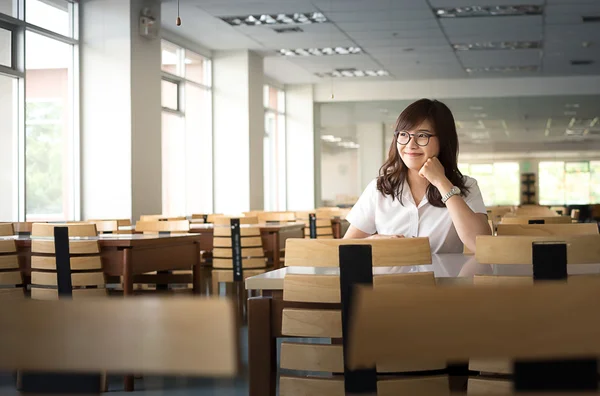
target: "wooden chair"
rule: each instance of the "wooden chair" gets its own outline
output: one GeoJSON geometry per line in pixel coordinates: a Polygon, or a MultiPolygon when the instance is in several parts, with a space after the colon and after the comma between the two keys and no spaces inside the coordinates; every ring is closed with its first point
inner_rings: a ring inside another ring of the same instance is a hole
{"type": "Polygon", "coordinates": [[[535,205],[521,205],[515,209],[514,214],[517,216],[541,216],[545,217],[558,216],[556,212],[545,206],[535,205]]]}
{"type": "MultiPolygon", "coordinates": [[[[349,369],[371,368],[379,359],[406,361],[419,361],[439,359],[465,361],[471,358],[529,360],[515,364],[514,391],[518,392],[549,391],[593,391],[597,389],[597,375],[596,358],[580,362],[563,361],[552,366],[538,364],[541,359],[577,359],[600,355],[600,346],[597,341],[600,324],[597,313],[597,302],[600,297],[599,281],[588,280],[575,286],[560,282],[533,285],[514,285],[510,287],[385,288],[373,289],[362,287],[357,292],[353,313],[351,335],[346,356],[349,369]]],[[[476,390],[470,386],[470,394],[476,390]]]]}
{"type": "Polygon", "coordinates": [[[501,220],[500,224],[568,224],[572,222],[571,216],[557,216],[559,215],[547,217],[545,216],[504,216],[501,220]]]}
{"type": "MultiPolygon", "coordinates": [[[[12,222],[13,226],[16,235],[31,235],[32,229],[34,222],[12,222]]],[[[43,223],[45,222],[40,222],[43,223]]]]}
{"type": "Polygon", "coordinates": [[[215,217],[213,247],[212,295],[220,295],[219,287],[221,283],[233,284],[236,290],[239,314],[242,319],[245,314],[246,291],[244,287],[244,280],[248,277],[264,273],[267,267],[267,259],[264,251],[260,228],[257,217],[224,217],[215,217]],[[234,222],[239,222],[239,233],[240,263],[239,273],[235,268],[236,251],[234,241],[237,237],[232,231],[234,222]]]}
{"type": "MultiPolygon", "coordinates": [[[[155,271],[134,276],[133,281],[136,286],[137,290],[183,290],[191,291],[193,286],[193,269],[189,269],[173,270],[159,273],[155,271]]],[[[137,221],[135,230],[144,234],[157,235],[184,234],[189,233],[191,223],[187,220],[179,220],[157,220],[137,221]]]]}
{"type": "Polygon", "coordinates": [[[12,236],[15,234],[12,223],[0,223],[0,302],[1,301],[20,299],[24,298],[24,284],[19,265],[16,245],[14,239],[2,239],[1,237],[8,236],[12,236]]]}
{"type": "MultiPolygon", "coordinates": [[[[341,249],[358,244],[362,247],[370,247],[371,259],[366,269],[371,277],[374,289],[384,286],[420,286],[428,288],[435,286],[435,279],[432,272],[379,275],[371,275],[371,267],[388,266],[398,266],[431,263],[430,245],[427,238],[366,240],[325,240],[305,239],[287,240],[288,266],[340,267],[340,274],[318,275],[303,275],[287,274],[284,280],[283,295],[285,307],[282,314],[282,336],[287,337],[325,338],[318,343],[283,342],[281,346],[280,369],[320,373],[319,377],[303,375],[282,374],[280,378],[280,395],[344,395],[344,377],[336,374],[344,372],[343,343],[343,312],[346,301],[345,286],[341,286],[341,279],[350,277],[343,272],[358,263],[348,262],[348,256],[344,256],[341,249]]],[[[449,394],[449,379],[444,373],[415,376],[416,372],[428,370],[445,370],[447,361],[441,359],[417,363],[378,361],[377,372],[388,374],[387,379],[377,384],[389,394],[449,394]],[[400,373],[402,377],[393,377],[390,373],[400,373]]]]}
{"type": "Polygon", "coordinates": [[[580,210],[578,209],[572,209],[570,213],[571,218],[574,223],[580,222],[579,221],[580,217],[580,210]]]}
{"type": "Polygon", "coordinates": [[[556,212],[557,214],[562,216],[567,214],[567,208],[563,206],[554,206],[549,208],[551,209],[549,210],[556,212]]]}
{"type": "Polygon", "coordinates": [[[325,210],[316,211],[310,211],[296,212],[296,219],[306,223],[305,234],[305,238],[311,238],[311,217],[314,218],[315,228],[314,232],[315,234],[315,239],[333,239],[333,225],[331,220],[333,216],[333,212],[325,210]]]}
{"type": "MultiPolygon", "coordinates": [[[[517,236],[477,237],[477,261],[481,264],[518,264],[529,265],[533,263],[533,242],[539,242],[545,243],[552,242],[566,242],[567,264],[574,264],[600,263],[600,248],[592,248],[594,244],[600,243],[600,237],[595,224],[589,224],[596,228],[595,233],[581,234],[533,236],[529,235],[517,236]]],[[[482,372],[482,377],[469,380],[469,393],[475,394],[482,391],[498,393],[510,390],[510,382],[505,376],[512,374],[512,366],[508,360],[491,360],[471,359],[469,363],[469,370],[482,372]],[[502,375],[505,378],[497,378],[502,375]]],[[[531,285],[535,282],[533,276],[522,276],[476,275],[473,281],[476,286],[502,286],[531,285]]],[[[568,276],[567,281],[570,283],[597,277],[596,275],[587,276],[583,275],[568,276]]],[[[572,227],[586,224],[568,225],[541,225],[519,226],[508,225],[504,227],[572,227]]],[[[503,228],[499,226],[498,233],[503,232],[503,228]]],[[[542,265],[551,265],[551,263],[542,263],[542,265]]]]}
{"type": "Polygon", "coordinates": [[[141,215],[140,217],[140,221],[146,222],[147,221],[169,221],[186,220],[186,216],[176,216],[154,215],[141,215]]]}
{"type": "Polygon", "coordinates": [[[498,225],[497,232],[497,236],[522,235],[540,236],[549,235],[594,235],[599,233],[598,226],[593,223],[580,223],[578,224],[525,224],[521,225],[517,224],[502,224],[498,225]]]}
{"type": "Polygon", "coordinates": [[[197,221],[202,220],[202,223],[214,223],[214,219],[217,217],[223,216],[223,214],[207,214],[202,213],[200,214],[193,214],[192,213],[191,218],[193,221],[197,221]]]}
{"type": "Polygon", "coordinates": [[[294,212],[259,212],[257,218],[258,216],[258,222],[262,224],[263,223],[277,223],[296,222],[296,216],[294,212]]]}
{"type": "MultiPolygon", "coordinates": [[[[81,373],[107,372],[158,375],[213,377],[227,378],[235,375],[239,366],[238,336],[231,303],[223,299],[193,299],[189,298],[167,299],[116,299],[105,299],[41,301],[27,300],[10,304],[0,304],[0,337],[3,341],[0,365],[5,370],[45,372],[77,375],[82,386],[81,373]]],[[[85,383],[83,388],[73,388],[68,390],[79,394],[100,394],[102,390],[101,375],[83,374],[85,383]]],[[[33,384],[47,391],[49,383],[33,384]]],[[[71,385],[59,377],[60,386],[71,385]]]]}
{"type": "Polygon", "coordinates": [[[72,292],[73,298],[80,298],[106,296],[105,280],[97,237],[97,232],[95,224],[73,223],[57,224],[35,223],[32,228],[31,256],[31,299],[51,300],[59,298],[58,281],[59,276],[56,249],[60,248],[54,238],[55,227],[67,227],[69,238],[84,238],[79,240],[75,239],[69,239],[68,243],[69,255],[69,265],[71,273],[72,292]]]}
{"type": "Polygon", "coordinates": [[[128,234],[132,232],[128,230],[121,230],[122,227],[132,227],[131,220],[127,219],[93,219],[85,221],[96,225],[97,230],[99,234],[128,234]]]}

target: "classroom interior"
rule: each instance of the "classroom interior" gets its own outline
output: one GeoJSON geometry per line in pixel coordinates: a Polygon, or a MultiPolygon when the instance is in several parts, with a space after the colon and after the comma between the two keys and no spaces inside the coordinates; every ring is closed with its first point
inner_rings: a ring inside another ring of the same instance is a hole
{"type": "Polygon", "coordinates": [[[589,0],[0,0],[0,303],[0,394],[83,392],[114,395],[233,395],[448,394],[452,391],[471,395],[533,390],[598,391],[597,364],[590,356],[600,356],[600,344],[591,336],[599,313],[593,304],[600,261],[600,1],[589,0]],[[345,240],[347,215],[387,158],[399,113],[421,97],[445,102],[454,115],[459,141],[458,170],[477,180],[486,207],[492,236],[478,236],[476,252],[434,254],[426,237],[401,240],[345,240]],[[580,358],[548,368],[543,360],[580,358]],[[356,295],[349,292],[364,283],[374,286],[356,295]],[[448,326],[447,334],[426,330],[448,326]],[[536,331],[549,335],[534,343],[536,331]],[[554,297],[564,304],[543,304],[554,297]],[[473,305],[474,298],[493,309],[473,305]]]}

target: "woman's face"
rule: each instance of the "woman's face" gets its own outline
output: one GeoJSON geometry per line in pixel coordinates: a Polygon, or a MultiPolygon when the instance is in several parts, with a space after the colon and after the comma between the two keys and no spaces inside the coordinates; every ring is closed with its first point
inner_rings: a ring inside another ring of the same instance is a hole
{"type": "Polygon", "coordinates": [[[428,159],[439,155],[439,142],[435,132],[430,122],[427,119],[411,131],[400,131],[397,135],[397,148],[403,162],[410,169],[419,171],[428,159]]]}

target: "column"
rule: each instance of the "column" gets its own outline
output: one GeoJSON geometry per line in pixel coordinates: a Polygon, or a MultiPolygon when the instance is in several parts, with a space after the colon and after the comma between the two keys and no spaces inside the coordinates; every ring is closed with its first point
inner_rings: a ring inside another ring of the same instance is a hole
{"type": "Polygon", "coordinates": [[[161,6],[159,0],[83,0],[80,8],[81,36],[81,174],[82,218],[132,218],[135,222],[141,214],[161,213],[161,50],[160,37],[150,38],[139,36],[139,19],[142,9],[148,7],[157,24],[161,21],[161,6]]]}

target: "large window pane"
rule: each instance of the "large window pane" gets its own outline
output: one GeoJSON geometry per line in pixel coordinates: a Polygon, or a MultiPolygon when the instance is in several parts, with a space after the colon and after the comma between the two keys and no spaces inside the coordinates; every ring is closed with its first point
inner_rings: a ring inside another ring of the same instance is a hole
{"type": "Polygon", "coordinates": [[[65,0],[26,0],[26,21],[32,24],[65,36],[72,37],[71,11],[71,6],[69,2],[65,0]]]}
{"type": "Polygon", "coordinates": [[[266,95],[265,102],[267,109],[265,116],[264,163],[264,181],[265,209],[279,211],[286,210],[287,200],[286,194],[287,190],[286,177],[286,145],[285,116],[283,113],[284,92],[269,86],[265,86],[264,93],[266,95]]]}
{"type": "Polygon", "coordinates": [[[179,89],[177,83],[162,79],[162,107],[173,110],[179,110],[179,89]]]}
{"type": "Polygon", "coordinates": [[[8,15],[14,17],[18,17],[18,9],[16,6],[17,4],[15,0],[1,0],[0,3],[0,13],[8,15]]]}
{"type": "Polygon", "coordinates": [[[595,204],[600,203],[600,161],[591,161],[590,164],[590,203],[595,204]]]}
{"type": "Polygon", "coordinates": [[[186,196],[186,213],[211,213],[213,206],[213,198],[212,177],[213,173],[212,160],[212,96],[211,91],[188,83],[185,88],[186,98],[185,128],[186,132],[186,167],[187,171],[186,196]]]}
{"type": "Polygon", "coordinates": [[[75,148],[73,144],[73,99],[71,85],[73,74],[73,46],[30,32],[26,32],[26,158],[26,220],[69,220],[74,218],[73,207],[73,155],[75,148]]]}
{"type": "Polygon", "coordinates": [[[570,205],[575,204],[588,204],[590,200],[590,183],[589,162],[569,162],[565,164],[566,204],[570,205]]]}
{"type": "Polygon", "coordinates": [[[0,28],[0,65],[5,66],[11,68],[12,66],[12,31],[0,28]]]}
{"type": "Polygon", "coordinates": [[[178,115],[167,112],[163,112],[162,117],[162,200],[163,214],[171,216],[179,216],[186,215],[185,198],[185,182],[186,178],[185,163],[185,155],[186,143],[184,123],[184,118],[178,115]]]}
{"type": "Polygon", "coordinates": [[[0,221],[18,221],[18,139],[17,130],[18,123],[17,119],[18,115],[17,106],[17,80],[13,78],[0,75],[0,183],[0,221]]]}
{"type": "Polygon", "coordinates": [[[564,162],[560,161],[555,162],[540,162],[539,165],[538,175],[539,195],[539,203],[542,205],[565,205],[565,169],[564,162]]]}
{"type": "Polygon", "coordinates": [[[180,61],[181,57],[181,48],[173,44],[163,40],[161,44],[162,48],[162,70],[169,73],[180,76],[183,76],[183,66],[180,61]]]}
{"type": "Polygon", "coordinates": [[[498,163],[494,163],[494,205],[518,205],[520,202],[520,170],[518,162],[500,162],[498,163]]]}
{"type": "Polygon", "coordinates": [[[192,52],[186,49],[185,54],[185,75],[186,79],[195,82],[208,86],[211,86],[211,72],[210,61],[198,54],[192,52]]]}

